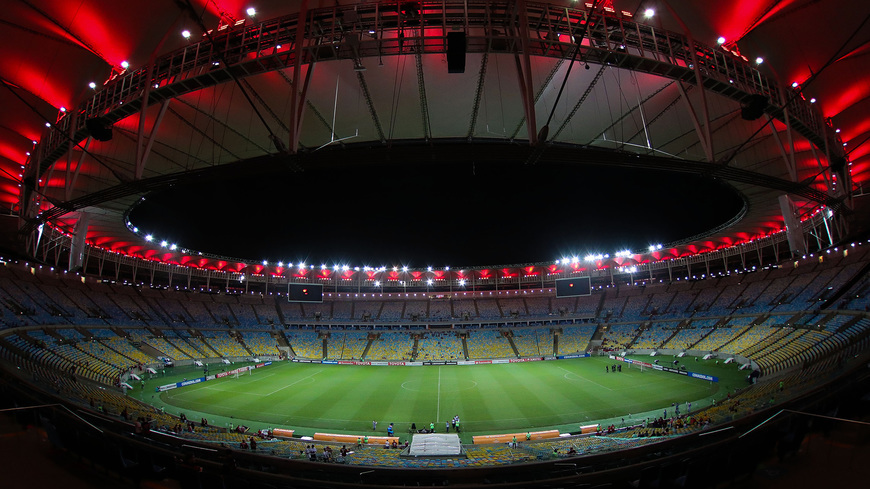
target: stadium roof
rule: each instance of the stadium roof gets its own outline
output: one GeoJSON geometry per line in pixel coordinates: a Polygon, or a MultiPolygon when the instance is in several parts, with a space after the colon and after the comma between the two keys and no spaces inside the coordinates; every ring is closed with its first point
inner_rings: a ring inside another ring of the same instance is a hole
{"type": "Polygon", "coordinates": [[[742,194],[747,205],[739,218],[670,248],[673,255],[720,248],[778,232],[784,225],[777,196],[789,192],[805,216],[824,204],[837,208],[847,200],[844,185],[859,193],[870,178],[870,79],[866,62],[870,49],[870,3],[845,1],[751,0],[728,2],[596,0],[596,13],[580,2],[409,2],[188,0],[137,2],[43,0],[7,2],[1,15],[5,34],[0,47],[0,206],[25,215],[26,229],[46,220],[71,234],[81,211],[89,214],[88,243],[125,254],[200,267],[239,270],[243,265],[164,248],[132,230],[125,213],[149,191],[222,172],[297,171],[311,165],[401,157],[450,158],[450,154],[475,154],[479,159],[513,157],[525,163],[579,161],[630,168],[641,166],[696,173],[726,180],[742,194]],[[447,33],[466,32],[468,49],[464,74],[448,73],[447,33]],[[756,121],[744,121],[741,110],[756,92],[774,98],[756,121]],[[111,141],[98,141],[99,125],[113,126],[111,141]],[[840,177],[828,167],[842,155],[847,163],[840,177]],[[297,76],[295,38],[305,38],[297,76]],[[529,121],[523,106],[534,106],[535,122],[529,121]],[[301,30],[296,21],[301,8],[305,12],[301,30]]]}

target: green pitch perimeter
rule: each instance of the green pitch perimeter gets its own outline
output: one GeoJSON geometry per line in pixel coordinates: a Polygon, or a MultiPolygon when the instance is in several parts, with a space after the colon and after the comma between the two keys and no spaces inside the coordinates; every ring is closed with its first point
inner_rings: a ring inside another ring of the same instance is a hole
{"type": "MultiPolygon", "coordinates": [[[[445,430],[444,422],[459,414],[464,435],[547,429],[578,431],[580,425],[598,422],[607,425],[660,416],[665,408],[672,414],[674,402],[685,412],[685,402],[690,401],[695,412],[745,384],[745,373],[737,371],[737,366],[684,358],[689,370],[718,376],[721,382],[715,383],[649,369],[641,370],[623,365],[622,372],[605,373],[605,367],[618,363],[605,357],[594,357],[568,360],[473,366],[378,367],[348,366],[279,362],[236,378],[223,378],[160,393],[154,392],[156,386],[199,376],[201,369],[179,369],[148,381],[144,389],[137,388],[130,394],[174,414],[183,412],[193,421],[205,416],[213,426],[246,425],[253,429],[272,427],[295,429],[298,436],[317,432],[372,433],[372,420],[378,420],[378,431],[383,432],[391,421],[398,435],[406,434],[412,422],[420,429],[434,422],[439,433],[445,430]]],[[[661,363],[669,363],[674,359],[665,356],[661,363]]]]}

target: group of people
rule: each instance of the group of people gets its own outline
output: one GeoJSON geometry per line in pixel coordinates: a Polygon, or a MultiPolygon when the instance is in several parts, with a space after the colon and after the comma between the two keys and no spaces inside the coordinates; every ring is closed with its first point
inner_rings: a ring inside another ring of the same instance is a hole
{"type": "Polygon", "coordinates": [[[407,448],[409,444],[410,443],[406,440],[404,444],[405,445],[400,444],[397,440],[392,440],[392,442],[389,441],[391,440],[385,440],[383,448],[386,449],[392,449],[407,448]]]}
{"type": "Polygon", "coordinates": [[[316,445],[307,445],[305,449],[302,453],[304,455],[311,461],[319,461],[330,462],[337,461],[341,462],[350,452],[344,444],[339,450],[339,458],[334,458],[334,451],[332,447],[327,445],[323,447],[319,459],[316,445]]]}
{"type": "Polygon", "coordinates": [[[252,435],[249,440],[249,442],[243,439],[240,443],[240,448],[243,449],[249,449],[254,452],[257,448],[257,443],[254,437],[252,435]]]}
{"type": "Polygon", "coordinates": [[[621,364],[614,364],[611,366],[607,365],[605,366],[606,372],[606,373],[615,372],[621,372],[622,368],[621,364]]]}
{"type": "MultiPolygon", "coordinates": [[[[461,422],[460,418],[457,414],[451,420],[445,421],[445,432],[450,433],[451,428],[457,433],[461,432],[461,422]]],[[[435,422],[430,422],[428,430],[424,426],[418,430],[416,423],[412,423],[409,429],[410,433],[436,433],[436,427],[435,422]]],[[[391,437],[392,435],[393,422],[388,429],[388,433],[391,437]]]]}

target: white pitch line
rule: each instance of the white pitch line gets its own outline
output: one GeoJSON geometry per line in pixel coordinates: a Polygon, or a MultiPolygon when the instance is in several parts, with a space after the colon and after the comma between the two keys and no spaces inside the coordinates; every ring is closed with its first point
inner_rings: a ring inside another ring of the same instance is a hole
{"type": "Polygon", "coordinates": [[[572,374],[576,376],[581,380],[583,380],[594,384],[602,388],[612,392],[613,390],[595,382],[588,379],[574,372],[572,372],[560,366],[556,367],[568,373],[572,374]]]}
{"type": "Polygon", "coordinates": [[[321,370],[302,378],[294,382],[287,385],[267,394],[265,394],[265,396],[269,396],[289,387],[290,387],[302,381],[312,377],[322,372],[324,370],[321,370]]]}
{"type": "Polygon", "coordinates": [[[262,379],[276,375],[277,372],[273,372],[273,373],[258,376],[258,378],[253,380],[249,381],[249,383],[252,383],[262,379]]]}
{"type": "Polygon", "coordinates": [[[440,397],[441,375],[441,366],[439,366],[438,369],[438,384],[437,397],[436,418],[436,422],[440,422],[440,397]]]}

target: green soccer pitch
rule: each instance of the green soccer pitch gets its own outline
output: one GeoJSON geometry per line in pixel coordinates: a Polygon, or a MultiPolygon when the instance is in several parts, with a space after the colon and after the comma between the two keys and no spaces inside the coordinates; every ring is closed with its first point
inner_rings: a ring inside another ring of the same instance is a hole
{"type": "MultiPolygon", "coordinates": [[[[420,429],[434,422],[438,432],[444,432],[446,422],[456,415],[460,416],[464,441],[470,441],[470,435],[549,429],[558,429],[563,432],[578,431],[581,425],[595,423],[610,426],[660,416],[665,408],[671,416],[676,402],[684,414],[687,401],[697,411],[745,384],[745,372],[740,372],[734,364],[726,365],[687,357],[682,359],[689,370],[719,377],[719,382],[711,382],[665,372],[622,365],[622,372],[606,373],[604,368],[619,363],[604,357],[492,365],[400,367],[327,365],[281,362],[247,373],[157,393],[156,386],[199,376],[202,369],[179,368],[148,381],[144,389],[136,388],[129,394],[173,414],[185,413],[194,422],[205,416],[212,426],[246,425],[254,430],[267,427],[295,429],[297,435],[308,435],[318,432],[372,434],[372,420],[378,420],[378,432],[385,432],[389,423],[394,423],[396,433],[401,436],[408,432],[412,422],[420,429]]],[[[662,364],[669,364],[673,357],[659,357],[662,364]]]]}

